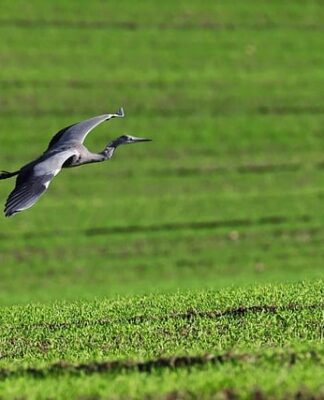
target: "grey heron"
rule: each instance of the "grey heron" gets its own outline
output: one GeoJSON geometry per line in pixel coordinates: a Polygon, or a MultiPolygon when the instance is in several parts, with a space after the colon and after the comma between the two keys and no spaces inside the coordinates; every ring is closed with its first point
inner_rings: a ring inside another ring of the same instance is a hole
{"type": "Polygon", "coordinates": [[[98,153],[92,153],[85,147],[83,143],[87,135],[97,126],[103,122],[116,117],[124,117],[124,112],[122,107],[116,113],[97,116],[80,122],[67,127],[59,131],[51,140],[46,150],[41,156],[25,165],[20,169],[14,172],[1,171],[0,175],[0,179],[6,179],[17,175],[16,184],[14,189],[10,194],[5,205],[5,216],[9,217],[33,206],[47,189],[53,178],[64,168],[75,167],[90,163],[95,163],[105,161],[110,159],[119,145],[150,141],[150,139],[136,137],[128,135],[123,135],[115,139],[108,143],[104,150],[98,153]]]}

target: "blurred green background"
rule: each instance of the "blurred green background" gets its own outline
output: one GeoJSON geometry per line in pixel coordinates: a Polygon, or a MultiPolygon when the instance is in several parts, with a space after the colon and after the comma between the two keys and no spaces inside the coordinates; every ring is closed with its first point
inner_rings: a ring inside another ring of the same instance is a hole
{"type": "MultiPolygon", "coordinates": [[[[124,133],[153,138],[153,143],[119,148],[111,162],[64,171],[57,177],[46,194],[35,207],[10,219],[0,218],[0,304],[114,296],[126,294],[172,291],[176,289],[239,286],[260,282],[280,282],[323,277],[324,235],[324,142],[323,138],[324,104],[323,2],[314,0],[284,1],[149,1],[83,1],[27,2],[2,0],[0,17],[0,169],[15,170],[44,151],[52,135],[63,127],[83,119],[125,107],[126,117],[102,125],[90,134],[86,143],[91,150],[101,150],[109,140],[124,133]]],[[[15,182],[8,180],[0,183],[0,194],[3,204],[15,182]]]]}

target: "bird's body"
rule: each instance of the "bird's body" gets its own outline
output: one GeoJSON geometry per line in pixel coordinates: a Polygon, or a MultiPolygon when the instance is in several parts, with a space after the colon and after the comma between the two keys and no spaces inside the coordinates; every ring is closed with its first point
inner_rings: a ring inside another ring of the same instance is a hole
{"type": "Polygon", "coordinates": [[[83,144],[87,134],[99,124],[114,117],[124,117],[123,109],[120,109],[116,114],[106,114],[89,119],[70,126],[61,130],[52,138],[46,151],[38,158],[22,167],[20,170],[13,172],[1,172],[0,179],[6,179],[18,175],[16,181],[16,186],[9,196],[5,206],[5,215],[8,217],[26,209],[31,207],[47,189],[52,179],[64,168],[76,167],[84,164],[100,162],[110,159],[119,145],[146,141],[150,139],[137,138],[129,135],[124,135],[112,141],[106,146],[102,152],[96,153],[90,152],[83,144]]]}

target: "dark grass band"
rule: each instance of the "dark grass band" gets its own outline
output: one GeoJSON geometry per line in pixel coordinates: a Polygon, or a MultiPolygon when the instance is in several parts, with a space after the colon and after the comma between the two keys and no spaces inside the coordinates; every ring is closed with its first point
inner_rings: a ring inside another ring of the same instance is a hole
{"type": "Polygon", "coordinates": [[[156,370],[167,369],[174,369],[196,367],[208,365],[222,365],[226,363],[236,363],[240,362],[253,364],[265,362],[275,362],[289,367],[299,362],[307,361],[311,360],[313,364],[323,364],[323,355],[315,350],[309,350],[301,352],[275,352],[271,354],[254,353],[247,353],[237,354],[233,353],[215,354],[210,354],[191,356],[162,357],[145,361],[131,360],[125,360],[94,362],[75,364],[63,361],[57,362],[45,367],[30,367],[13,369],[5,368],[0,368],[0,380],[22,376],[27,376],[35,378],[45,378],[48,376],[58,376],[67,374],[76,375],[80,375],[85,374],[89,375],[107,373],[119,373],[125,371],[145,373],[150,373],[156,370]]]}

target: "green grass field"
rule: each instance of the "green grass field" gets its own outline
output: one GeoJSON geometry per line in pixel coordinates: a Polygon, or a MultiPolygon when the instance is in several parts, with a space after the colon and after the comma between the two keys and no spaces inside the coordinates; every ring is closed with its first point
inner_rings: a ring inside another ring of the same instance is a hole
{"type": "Polygon", "coordinates": [[[29,398],[127,398],[131,396],[139,399],[155,397],[162,398],[209,398],[218,393],[220,398],[233,398],[237,395],[247,398],[251,396],[275,396],[285,394],[285,398],[305,398],[316,393],[323,393],[323,375],[324,353],[321,343],[324,334],[323,317],[324,298],[323,281],[315,284],[302,284],[216,291],[201,291],[170,295],[150,295],[143,297],[128,297],[116,300],[99,300],[91,302],[62,302],[46,305],[15,306],[4,308],[1,317],[1,351],[0,389],[4,397],[29,398]]]}
{"type": "MultiPolygon", "coordinates": [[[[92,116],[125,108],[126,117],[103,124],[90,134],[86,143],[91,150],[101,150],[111,139],[125,133],[152,138],[154,142],[120,148],[109,163],[62,171],[36,206],[12,218],[0,218],[0,398],[43,399],[214,398],[218,399],[323,398],[324,330],[324,207],[324,99],[321,88],[324,84],[324,4],[317,0],[284,1],[180,1],[176,2],[86,1],[24,2],[1,2],[0,25],[0,169],[15,170],[44,151],[52,135],[63,127],[92,116]]],[[[0,199],[4,203],[14,181],[0,181],[0,199]]]]}

